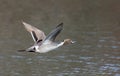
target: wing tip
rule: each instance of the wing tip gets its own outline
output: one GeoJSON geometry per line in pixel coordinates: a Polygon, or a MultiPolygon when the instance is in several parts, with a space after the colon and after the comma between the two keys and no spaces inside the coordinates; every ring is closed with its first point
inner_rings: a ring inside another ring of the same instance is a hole
{"type": "Polygon", "coordinates": [[[59,23],[61,24],[58,24],[56,28],[59,27],[63,27],[63,22],[59,23]]]}
{"type": "Polygon", "coordinates": [[[22,20],[22,24],[25,26],[29,24],[27,23],[23,21],[22,20]]]}

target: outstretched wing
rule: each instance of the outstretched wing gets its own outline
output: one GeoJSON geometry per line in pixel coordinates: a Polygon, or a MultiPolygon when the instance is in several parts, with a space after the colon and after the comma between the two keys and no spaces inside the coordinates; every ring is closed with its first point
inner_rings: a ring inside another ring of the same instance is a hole
{"type": "Polygon", "coordinates": [[[22,22],[24,25],[27,31],[30,32],[31,35],[35,43],[36,42],[40,40],[44,40],[46,37],[43,31],[42,31],[31,25],[25,22],[22,22]]]}
{"type": "Polygon", "coordinates": [[[44,41],[54,41],[57,36],[61,31],[63,28],[63,23],[60,23],[53,31],[49,33],[47,37],[46,37],[44,41]]]}

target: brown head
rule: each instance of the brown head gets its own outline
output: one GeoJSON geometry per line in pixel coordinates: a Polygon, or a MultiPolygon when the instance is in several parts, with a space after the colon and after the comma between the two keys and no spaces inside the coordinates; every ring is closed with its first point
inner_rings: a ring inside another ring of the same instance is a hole
{"type": "Polygon", "coordinates": [[[75,41],[73,41],[70,39],[65,39],[64,42],[63,46],[64,45],[75,43],[75,41]]]}

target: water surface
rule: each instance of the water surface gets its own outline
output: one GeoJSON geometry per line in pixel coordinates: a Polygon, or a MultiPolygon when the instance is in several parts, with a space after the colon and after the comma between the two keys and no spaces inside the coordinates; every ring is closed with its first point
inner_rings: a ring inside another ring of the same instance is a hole
{"type": "Polygon", "coordinates": [[[15,0],[1,0],[0,3],[1,7],[0,8],[0,43],[0,75],[3,76],[120,76],[120,35],[119,37],[120,29],[120,9],[119,11],[120,4],[119,6],[120,1],[115,0],[113,1],[107,0],[103,1],[99,0],[92,1],[86,0],[87,1],[79,0],[65,0],[67,1],[61,0],[44,0],[46,1],[40,0],[21,0],[17,1],[15,0]],[[44,31],[46,35],[58,24],[63,21],[64,25],[64,29],[56,40],[61,41],[66,38],[70,38],[78,42],[75,42],[77,43],[71,45],[65,46],[44,54],[34,53],[21,52],[17,52],[17,50],[27,48],[33,44],[33,43],[32,39],[30,35],[24,28],[21,22],[22,21],[24,21],[33,25],[44,31]]]}

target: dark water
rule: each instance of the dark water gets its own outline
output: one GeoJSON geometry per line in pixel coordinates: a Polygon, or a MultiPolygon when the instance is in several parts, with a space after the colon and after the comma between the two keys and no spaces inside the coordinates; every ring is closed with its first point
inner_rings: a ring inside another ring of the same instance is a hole
{"type": "Polygon", "coordinates": [[[0,76],[120,76],[120,5],[120,1],[118,0],[63,0],[0,0],[0,55],[0,76]],[[43,30],[47,34],[58,24],[61,22],[65,23],[64,24],[64,29],[57,39],[57,40],[61,41],[66,38],[70,38],[78,42],[75,43],[75,44],[64,46],[60,48],[44,54],[34,53],[25,53],[17,52],[17,50],[26,48],[32,45],[33,43],[32,39],[30,35],[24,28],[21,22],[22,21],[24,21],[33,25],[43,30]]]}

